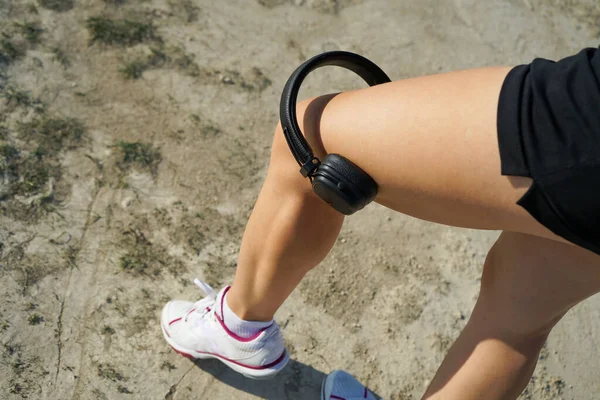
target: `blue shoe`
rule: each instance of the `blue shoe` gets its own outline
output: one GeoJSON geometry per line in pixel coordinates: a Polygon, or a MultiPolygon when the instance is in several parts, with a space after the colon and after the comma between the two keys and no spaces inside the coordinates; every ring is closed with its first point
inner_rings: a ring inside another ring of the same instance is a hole
{"type": "Polygon", "coordinates": [[[323,382],[322,389],[321,400],[376,400],[375,396],[370,391],[347,372],[340,370],[335,370],[328,375],[323,382]]]}

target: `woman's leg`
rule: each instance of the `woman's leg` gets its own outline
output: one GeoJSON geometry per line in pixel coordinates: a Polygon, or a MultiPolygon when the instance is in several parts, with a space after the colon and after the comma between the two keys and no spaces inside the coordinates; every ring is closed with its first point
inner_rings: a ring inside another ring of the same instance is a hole
{"type": "MultiPolygon", "coordinates": [[[[298,284],[306,273],[324,259],[334,243],[341,228],[344,217],[315,195],[309,182],[300,175],[298,165],[287,147],[280,125],[276,130],[268,174],[245,230],[238,262],[235,280],[227,296],[227,302],[231,309],[243,320],[268,321],[272,319],[275,312],[298,284]]],[[[317,98],[309,104],[310,112],[299,114],[314,117],[304,127],[313,130],[318,128],[318,116],[330,97],[317,98]]]]}
{"type": "MultiPolygon", "coordinates": [[[[410,79],[332,96],[325,96],[300,104],[298,112],[299,122],[303,132],[316,154],[340,153],[368,172],[380,185],[376,201],[393,209],[416,217],[445,224],[474,228],[511,230],[557,239],[554,235],[538,223],[516,204],[531,183],[528,178],[510,178],[500,175],[500,162],[496,130],[496,117],[499,92],[509,68],[488,68],[410,79]]],[[[276,128],[268,175],[244,234],[235,281],[227,297],[228,304],[237,315],[246,320],[269,320],[306,273],[326,256],[333,244],[344,218],[315,196],[308,181],[302,177],[281,131],[281,127],[276,128]]]]}
{"type": "Polygon", "coordinates": [[[428,399],[460,400],[481,399],[515,399],[527,385],[534,370],[539,353],[551,329],[571,307],[600,290],[600,257],[590,252],[568,244],[529,235],[504,232],[489,253],[484,266],[480,295],[469,322],[450,350],[423,398],[428,399]]]}
{"type": "MultiPolygon", "coordinates": [[[[498,95],[509,68],[489,68],[413,79],[331,96],[325,96],[303,103],[298,110],[302,130],[318,156],[334,152],[344,155],[369,173],[379,184],[377,202],[409,215],[445,224],[484,229],[499,229],[521,233],[504,233],[490,254],[486,263],[481,295],[470,322],[451,350],[427,392],[426,398],[499,398],[513,398],[524,387],[534,367],[538,353],[552,327],[568,309],[600,288],[600,258],[553,235],[516,204],[532,182],[527,178],[510,178],[501,175],[496,126],[498,95]]],[[[230,309],[245,320],[269,320],[306,273],[327,255],[339,231],[343,218],[315,196],[307,180],[303,179],[278,126],[276,130],[268,175],[244,235],[236,278],[227,298],[230,309]]]]}

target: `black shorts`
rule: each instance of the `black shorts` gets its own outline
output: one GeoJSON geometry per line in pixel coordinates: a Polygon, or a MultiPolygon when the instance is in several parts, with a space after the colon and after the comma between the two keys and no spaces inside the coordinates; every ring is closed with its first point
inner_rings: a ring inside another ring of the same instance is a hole
{"type": "Polygon", "coordinates": [[[600,51],[596,49],[586,49],[575,55],[556,62],[538,58],[530,64],[518,66],[512,69],[504,81],[499,100],[497,125],[502,175],[531,177],[533,181],[532,188],[517,202],[539,222],[556,234],[584,248],[600,254],[600,51]]]}

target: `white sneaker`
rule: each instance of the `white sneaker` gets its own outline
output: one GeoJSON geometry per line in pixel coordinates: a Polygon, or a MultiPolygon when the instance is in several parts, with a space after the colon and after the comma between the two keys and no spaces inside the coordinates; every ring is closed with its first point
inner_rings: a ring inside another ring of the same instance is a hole
{"type": "Polygon", "coordinates": [[[364,386],[348,373],[340,370],[337,370],[330,373],[323,382],[322,389],[321,400],[362,400],[366,399],[371,400],[376,400],[375,396],[364,386]]]}
{"type": "Polygon", "coordinates": [[[242,338],[230,331],[223,322],[222,303],[223,297],[231,287],[226,287],[217,294],[209,285],[196,279],[194,283],[208,296],[194,303],[185,301],[174,300],[167,303],[163,309],[161,319],[161,325],[164,337],[171,347],[177,352],[191,359],[199,359],[216,358],[234,370],[250,378],[257,379],[267,379],[278,373],[289,361],[289,355],[283,344],[283,340],[278,324],[274,322],[250,338],[242,338]]]}

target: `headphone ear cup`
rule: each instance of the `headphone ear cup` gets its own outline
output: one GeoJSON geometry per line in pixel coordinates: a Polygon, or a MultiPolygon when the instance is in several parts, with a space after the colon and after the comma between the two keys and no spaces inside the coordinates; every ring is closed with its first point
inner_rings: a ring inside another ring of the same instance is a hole
{"type": "Polygon", "coordinates": [[[363,208],[375,198],[378,188],[377,183],[365,172],[349,160],[338,154],[329,154],[324,159],[317,171],[314,177],[313,184],[313,188],[318,195],[337,210],[345,215],[349,215],[363,208]]]}

